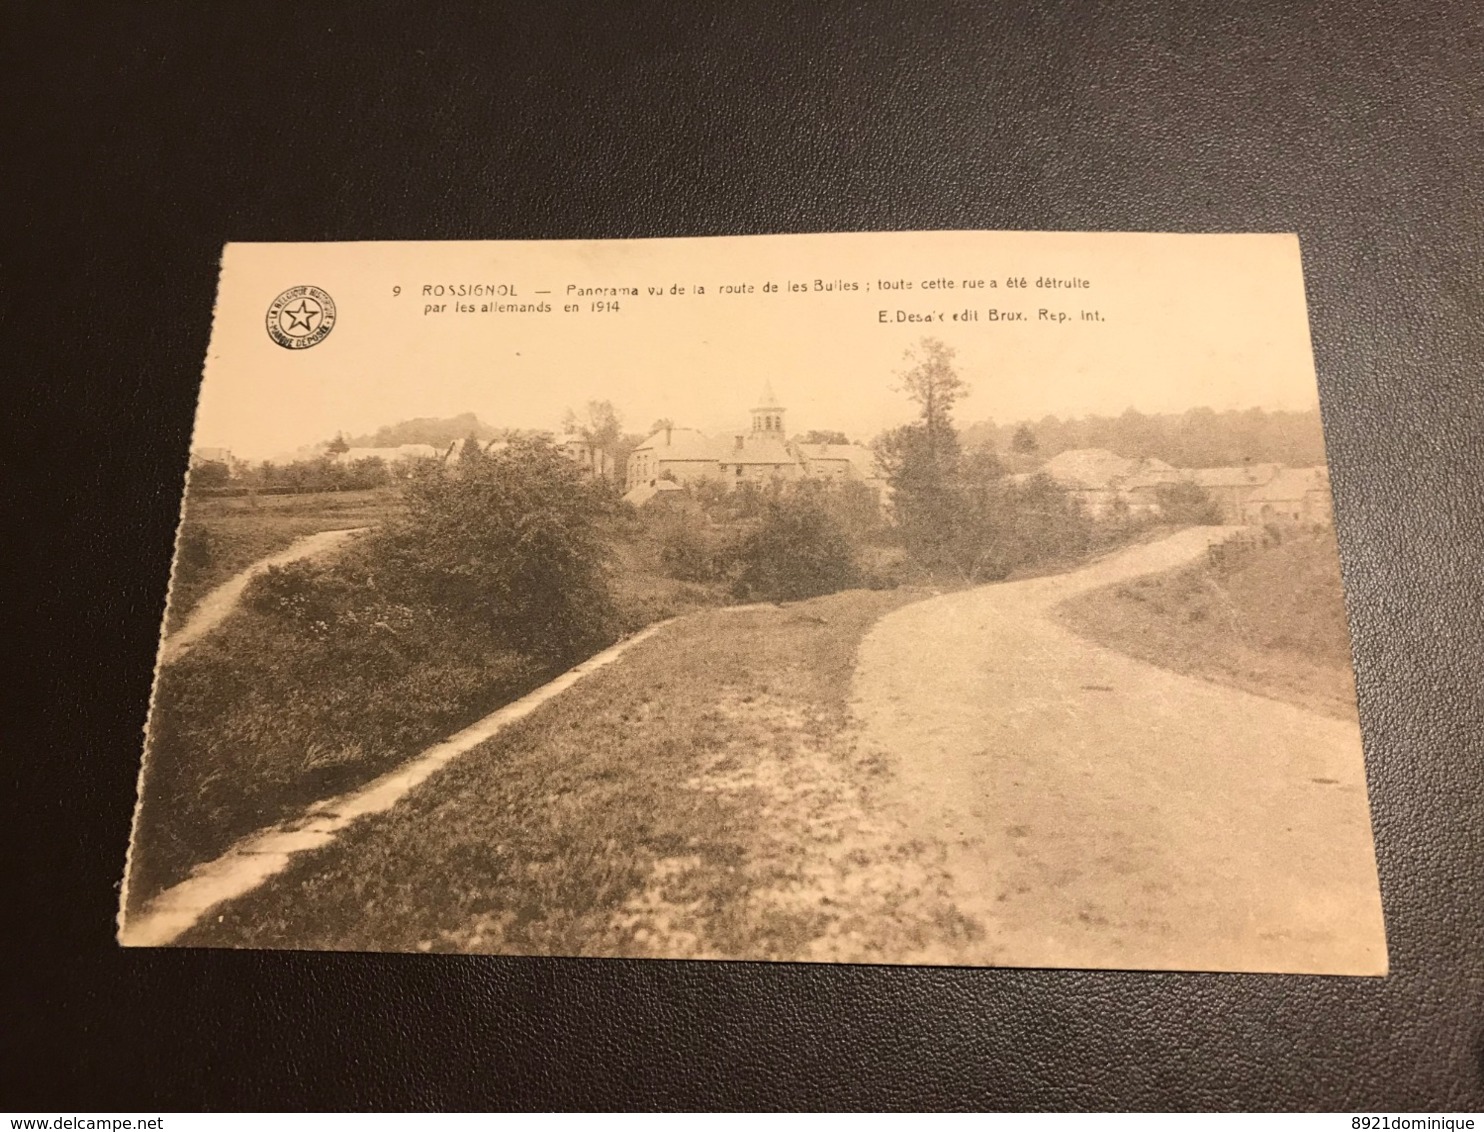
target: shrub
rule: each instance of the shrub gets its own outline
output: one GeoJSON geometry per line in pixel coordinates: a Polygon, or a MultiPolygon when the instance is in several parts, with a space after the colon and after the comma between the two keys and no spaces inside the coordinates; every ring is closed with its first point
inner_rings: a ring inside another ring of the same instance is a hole
{"type": "Polygon", "coordinates": [[[1161,517],[1168,522],[1180,524],[1203,525],[1215,525],[1223,522],[1220,508],[1207,490],[1199,484],[1188,482],[1177,482],[1156,485],[1154,493],[1159,504],[1161,517]]]}
{"type": "Polygon", "coordinates": [[[1016,552],[1013,563],[1017,566],[1029,566],[1051,561],[1067,560],[1084,554],[1090,549],[1094,524],[1064,489],[1047,475],[1038,474],[1012,488],[1012,519],[1016,552]]]}
{"type": "Polygon", "coordinates": [[[351,462],[347,470],[345,484],[346,488],[352,490],[367,490],[385,487],[391,480],[390,470],[380,457],[369,456],[357,459],[351,462]]]}
{"type": "Polygon", "coordinates": [[[1086,553],[1093,545],[1095,525],[1061,486],[1043,474],[1019,482],[1006,476],[997,460],[974,453],[959,461],[952,481],[942,489],[942,496],[931,509],[919,507],[904,517],[898,511],[906,549],[915,563],[929,573],[973,583],[1005,579],[1013,571],[1071,559],[1086,553]]]}
{"type": "Polygon", "coordinates": [[[815,492],[800,492],[768,502],[761,521],[742,542],[738,554],[740,572],[734,589],[739,597],[775,600],[798,600],[844,589],[858,584],[860,575],[854,548],[841,522],[826,508],[815,492]]]}
{"type": "Polygon", "coordinates": [[[270,566],[249,583],[241,599],[246,607],[267,615],[279,617],[300,631],[311,632],[315,626],[338,626],[346,619],[355,619],[354,607],[360,594],[354,580],[345,576],[348,572],[303,559],[280,566],[270,566]]]}
{"type": "Polygon", "coordinates": [[[860,582],[863,587],[875,590],[895,589],[908,581],[906,554],[902,548],[873,545],[868,545],[860,550],[860,582]]]}
{"type": "Polygon", "coordinates": [[[188,571],[197,572],[210,568],[215,558],[215,540],[210,531],[203,526],[188,523],[182,528],[177,555],[178,565],[188,571]]]}
{"type": "Polygon", "coordinates": [[[405,589],[416,604],[428,604],[481,626],[505,647],[548,660],[568,662],[610,642],[614,634],[614,609],[606,575],[608,553],[602,526],[616,512],[611,493],[581,476],[577,468],[546,441],[523,438],[473,464],[461,466],[457,477],[430,471],[416,476],[407,489],[407,520],[385,535],[379,565],[391,584],[405,589]]]}
{"type": "Polygon", "coordinates": [[[711,529],[703,515],[690,510],[675,510],[654,516],[650,525],[657,550],[660,567],[666,576],[681,581],[701,583],[716,581],[727,575],[729,564],[728,548],[720,535],[711,529]]]}
{"type": "Polygon", "coordinates": [[[187,475],[187,492],[209,489],[224,488],[230,483],[231,477],[230,467],[226,462],[217,460],[197,460],[192,463],[187,475]]]}

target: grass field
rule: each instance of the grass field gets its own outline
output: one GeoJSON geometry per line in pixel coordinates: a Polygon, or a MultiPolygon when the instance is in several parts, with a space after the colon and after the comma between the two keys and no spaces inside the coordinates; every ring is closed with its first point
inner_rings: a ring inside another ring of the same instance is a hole
{"type": "MultiPolygon", "coordinates": [[[[499,647],[476,625],[425,608],[377,607],[373,590],[343,599],[319,631],[254,606],[248,597],[189,653],[163,668],[158,678],[136,852],[131,865],[130,899],[137,907],[246,834],[271,824],[330,794],[353,788],[558,674],[561,667],[499,647]]],[[[338,495],[269,497],[256,509],[243,499],[207,500],[189,520],[211,533],[212,561],[177,570],[176,593],[201,595],[226,577],[307,532],[374,523],[389,513],[396,499],[370,492],[338,495]]],[[[610,533],[616,559],[610,578],[616,610],[615,637],[659,620],[729,602],[725,587],[685,583],[666,577],[656,568],[654,546],[621,519],[610,533]]],[[[362,545],[337,551],[337,564],[365,555],[362,545]]]]}
{"type": "Polygon", "coordinates": [[[1066,626],[1095,642],[1161,666],[1293,704],[1339,719],[1356,719],[1355,691],[1336,546],[1331,530],[1290,530],[1272,532],[1246,546],[1236,545],[1221,563],[1208,561],[1093,592],[1062,605],[1057,614],[1066,626]]]}
{"type": "Polygon", "coordinates": [[[286,547],[300,537],[321,531],[376,525],[395,507],[395,496],[387,491],[349,491],[345,492],[227,498],[195,497],[186,500],[166,620],[167,631],[177,630],[205,594],[251,564],[286,547]]]}
{"type": "Polygon", "coordinates": [[[855,745],[847,701],[857,643],[875,619],[921,594],[856,590],[783,607],[699,614],[668,627],[509,731],[461,758],[386,813],[366,819],[181,938],[184,945],[459,951],[531,954],[901,960],[972,929],[943,898],[941,866],[873,804],[873,787],[886,769],[855,745]]]}

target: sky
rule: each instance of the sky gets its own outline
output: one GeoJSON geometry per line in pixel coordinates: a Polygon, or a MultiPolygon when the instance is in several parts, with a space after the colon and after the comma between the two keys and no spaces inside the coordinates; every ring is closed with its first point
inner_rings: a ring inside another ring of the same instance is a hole
{"type": "Polygon", "coordinates": [[[1179,412],[1192,407],[1302,409],[1318,405],[1298,246],[1293,236],[936,232],[615,241],[286,244],[233,244],[225,250],[193,446],[226,447],[243,459],[279,458],[342,432],[352,436],[409,418],[475,413],[491,426],[559,430],[565,410],[599,399],[613,402],[629,431],[644,432],[656,418],[723,434],[743,430],[766,382],[787,409],[787,430],[833,429],[863,441],[913,416],[899,383],[906,351],[930,335],[956,350],[955,367],[971,388],[955,414],[961,424],[1098,414],[1179,412]],[[281,292],[301,283],[316,286],[336,304],[333,330],[308,349],[284,349],[267,332],[270,307],[281,292]],[[1023,321],[991,318],[991,311],[1020,313],[1023,321]],[[1040,279],[1074,286],[1035,286],[1040,279]]]}

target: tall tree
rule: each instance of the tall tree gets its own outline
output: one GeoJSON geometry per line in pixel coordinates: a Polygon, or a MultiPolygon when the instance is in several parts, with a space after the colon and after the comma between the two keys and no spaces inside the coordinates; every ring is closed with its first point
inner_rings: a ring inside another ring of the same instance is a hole
{"type": "MultiPolygon", "coordinates": [[[[953,352],[935,340],[926,338],[910,357],[915,364],[903,377],[903,388],[918,406],[920,419],[884,434],[875,445],[892,491],[893,516],[906,551],[922,569],[972,583],[1001,578],[1017,566],[1076,555],[1087,541],[1087,520],[1059,484],[1041,475],[1022,485],[1011,479],[991,443],[982,443],[965,452],[952,418],[953,407],[969,390],[952,365],[953,352]]],[[[1035,430],[1043,437],[1048,433],[1045,421],[1035,430]]]]}
{"type": "Polygon", "coordinates": [[[926,338],[905,356],[912,366],[901,375],[901,388],[918,407],[919,420],[884,433],[876,442],[876,452],[892,490],[892,504],[896,522],[908,551],[930,569],[951,565],[955,516],[959,508],[957,487],[960,444],[952,420],[953,406],[969,389],[951,365],[955,353],[938,339],[926,338]]]}
{"type": "Polygon", "coordinates": [[[463,442],[459,454],[459,463],[461,467],[468,468],[482,463],[484,456],[482,443],[472,431],[463,442]]]}
{"type": "Polygon", "coordinates": [[[580,416],[569,407],[564,416],[564,430],[599,448],[610,449],[623,435],[621,418],[612,403],[606,400],[592,400],[587,403],[584,416],[580,416]]]}
{"type": "Polygon", "coordinates": [[[901,376],[901,388],[919,406],[927,453],[932,458],[940,446],[957,451],[957,439],[952,420],[954,404],[969,391],[967,384],[953,368],[954,350],[936,338],[926,337],[905,353],[905,359],[912,364],[901,376]]]}

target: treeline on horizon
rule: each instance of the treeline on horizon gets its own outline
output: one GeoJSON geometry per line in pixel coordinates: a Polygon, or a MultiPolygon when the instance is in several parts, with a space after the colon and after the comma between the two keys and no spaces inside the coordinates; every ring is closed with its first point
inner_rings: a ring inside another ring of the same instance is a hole
{"type": "MultiPolygon", "coordinates": [[[[1064,419],[1050,414],[1037,420],[1000,424],[990,420],[962,427],[960,440],[966,449],[986,446],[1029,462],[1042,462],[1070,449],[1101,448],[1127,458],[1156,458],[1177,467],[1208,467],[1234,465],[1247,461],[1302,466],[1322,464],[1325,458],[1319,410],[1215,410],[1199,406],[1181,413],[1144,414],[1132,408],[1117,416],[1092,415],[1064,419]]],[[[472,411],[445,418],[416,418],[387,425],[370,434],[343,437],[350,447],[394,447],[405,444],[427,444],[442,448],[469,435],[484,441],[534,434],[531,430],[498,428],[484,423],[472,411]]],[[[816,430],[801,435],[806,442],[815,437],[842,443],[844,434],[816,430]]],[[[637,434],[621,436],[626,448],[643,438],[637,434]]]]}
{"type": "Polygon", "coordinates": [[[967,426],[960,435],[966,449],[986,445],[1028,463],[1039,464],[1065,451],[1090,448],[1105,449],[1125,458],[1154,458],[1182,468],[1233,466],[1246,461],[1308,467],[1325,463],[1320,410],[1270,411],[1259,409],[1216,411],[1202,406],[1182,413],[1146,414],[1130,409],[1115,417],[1094,415],[1064,420],[1055,416],[1003,425],[990,421],[967,426]]]}

